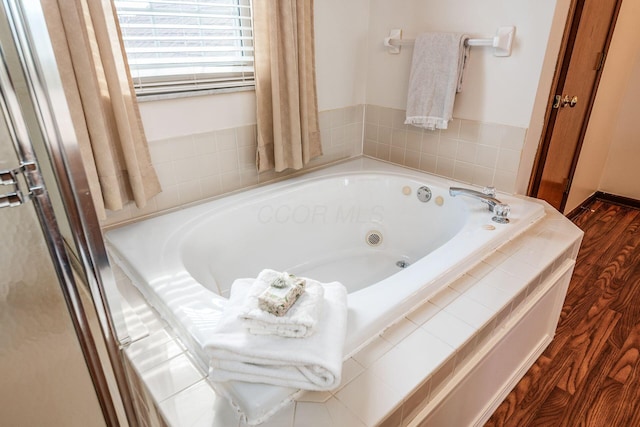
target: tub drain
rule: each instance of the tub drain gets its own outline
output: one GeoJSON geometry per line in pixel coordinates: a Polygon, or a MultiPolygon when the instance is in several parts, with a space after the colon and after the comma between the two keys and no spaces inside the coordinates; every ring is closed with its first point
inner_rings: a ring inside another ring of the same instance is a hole
{"type": "Polygon", "coordinates": [[[410,264],[408,261],[402,260],[400,260],[396,262],[396,266],[398,266],[400,268],[406,268],[411,265],[410,264]]]}
{"type": "Polygon", "coordinates": [[[366,235],[365,239],[368,245],[373,246],[379,246],[382,242],[383,239],[381,233],[377,231],[371,231],[366,234],[366,235]]]}

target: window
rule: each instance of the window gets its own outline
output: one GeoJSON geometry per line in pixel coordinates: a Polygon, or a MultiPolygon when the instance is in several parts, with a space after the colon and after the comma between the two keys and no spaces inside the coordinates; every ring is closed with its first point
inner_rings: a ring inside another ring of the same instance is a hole
{"type": "Polygon", "coordinates": [[[124,1],[116,0],[115,4],[121,28],[123,40],[136,92],[139,96],[203,90],[235,88],[254,85],[251,0],[132,0],[124,1]]]}

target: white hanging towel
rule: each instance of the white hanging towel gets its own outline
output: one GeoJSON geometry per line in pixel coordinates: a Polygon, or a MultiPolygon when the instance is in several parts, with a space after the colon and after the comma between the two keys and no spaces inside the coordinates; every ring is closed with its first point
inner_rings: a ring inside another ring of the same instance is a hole
{"type": "Polygon", "coordinates": [[[468,36],[461,33],[425,33],[418,36],[415,43],[409,82],[406,116],[405,124],[410,124],[415,126],[432,130],[437,129],[447,129],[448,123],[452,118],[455,94],[461,91],[464,68],[469,54],[469,47],[464,45],[468,36]]]}

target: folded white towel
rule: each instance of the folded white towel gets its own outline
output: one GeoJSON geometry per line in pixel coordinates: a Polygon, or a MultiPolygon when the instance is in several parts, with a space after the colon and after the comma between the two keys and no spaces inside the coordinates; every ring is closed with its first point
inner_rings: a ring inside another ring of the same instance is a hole
{"type": "Polygon", "coordinates": [[[255,280],[249,279],[240,279],[235,281],[232,286],[232,293],[234,287],[249,287],[246,299],[240,313],[240,317],[251,334],[276,335],[293,338],[300,338],[308,336],[313,333],[322,309],[324,292],[324,288],[318,281],[306,279],[305,290],[284,316],[276,316],[259,308],[258,297],[269,287],[271,282],[282,273],[272,270],[263,270],[255,280]]]}
{"type": "Polygon", "coordinates": [[[409,124],[428,129],[447,129],[448,123],[452,118],[455,93],[461,91],[463,72],[470,49],[465,44],[467,35],[456,33],[425,33],[418,36],[415,43],[410,75],[405,124],[409,124]]]}
{"type": "Polygon", "coordinates": [[[342,362],[347,320],[347,296],[345,287],[336,281],[328,284],[321,284],[324,288],[323,309],[314,334],[305,338],[299,339],[265,335],[253,335],[248,332],[239,316],[245,301],[248,290],[248,286],[232,286],[232,292],[219,324],[204,340],[204,347],[210,357],[209,379],[213,381],[225,381],[234,380],[277,385],[309,390],[331,390],[339,385],[341,378],[342,362]]]}

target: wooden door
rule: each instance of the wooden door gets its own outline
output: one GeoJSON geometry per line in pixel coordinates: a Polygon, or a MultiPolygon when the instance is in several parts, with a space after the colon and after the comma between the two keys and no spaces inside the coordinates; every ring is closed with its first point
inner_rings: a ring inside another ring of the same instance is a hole
{"type": "Polygon", "coordinates": [[[566,48],[562,61],[557,69],[555,91],[550,101],[546,131],[540,147],[529,194],[547,201],[561,212],[565,205],[578,157],[599,79],[621,0],[576,0],[572,8],[573,13],[569,20],[565,37],[566,48]]]}

